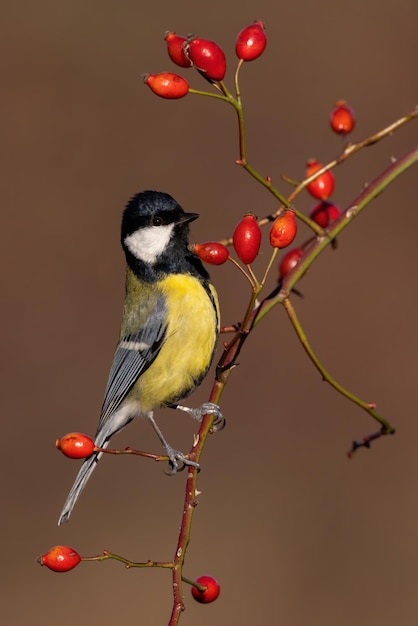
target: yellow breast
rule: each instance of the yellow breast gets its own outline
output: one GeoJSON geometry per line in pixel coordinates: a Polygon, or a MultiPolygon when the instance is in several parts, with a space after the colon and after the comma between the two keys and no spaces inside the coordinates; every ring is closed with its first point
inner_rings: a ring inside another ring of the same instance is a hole
{"type": "Polygon", "coordinates": [[[190,275],[176,274],[163,279],[157,286],[166,300],[168,326],[165,341],[153,364],[141,377],[138,392],[142,411],[148,411],[164,404],[175,403],[189,394],[202,379],[210,366],[217,340],[219,320],[218,302],[215,289],[211,286],[212,299],[199,281],[190,275]]]}

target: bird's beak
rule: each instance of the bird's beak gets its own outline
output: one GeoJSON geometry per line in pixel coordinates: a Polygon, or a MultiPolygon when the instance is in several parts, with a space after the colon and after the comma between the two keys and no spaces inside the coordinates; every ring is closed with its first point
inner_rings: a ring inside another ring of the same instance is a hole
{"type": "Polygon", "coordinates": [[[200,215],[196,213],[186,212],[182,215],[181,215],[177,221],[177,224],[183,224],[188,223],[197,219],[200,215]]]}

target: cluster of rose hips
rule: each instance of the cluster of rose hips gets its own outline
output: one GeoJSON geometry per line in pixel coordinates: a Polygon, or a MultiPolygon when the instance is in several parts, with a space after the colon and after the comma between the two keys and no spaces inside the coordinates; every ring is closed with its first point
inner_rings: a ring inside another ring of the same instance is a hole
{"type": "MultiPolygon", "coordinates": [[[[165,38],[169,57],[175,64],[183,68],[189,68],[193,67],[206,79],[212,83],[221,82],[225,77],[227,66],[225,54],[222,49],[216,42],[204,39],[191,35],[187,37],[180,36],[173,32],[167,32],[165,38]]],[[[240,61],[251,61],[259,57],[264,51],[267,41],[264,29],[264,24],[260,21],[255,21],[254,23],[244,28],[237,36],[235,47],[237,56],[240,61]]],[[[156,95],[169,99],[177,99],[186,96],[190,89],[188,81],[178,74],[171,72],[163,72],[156,74],[144,74],[144,81],[156,95]]]]}
{"type": "MultiPolygon", "coordinates": [[[[195,68],[207,80],[225,94],[226,92],[222,82],[225,76],[227,67],[226,58],[222,49],[216,42],[193,36],[184,37],[168,31],[165,36],[169,58],[178,66],[184,68],[195,68]]],[[[310,212],[310,218],[322,228],[327,228],[340,214],[338,207],[329,201],[334,189],[334,177],[331,171],[325,171],[306,186],[308,192],[319,201],[310,212]]],[[[242,262],[247,265],[253,262],[259,251],[261,240],[261,231],[254,216],[248,213],[236,228],[233,237],[235,251],[242,262]]],[[[267,42],[264,23],[258,20],[242,29],[235,40],[235,50],[240,63],[256,60],[265,50],[267,42]]],[[[164,72],[157,74],[144,74],[144,81],[156,95],[168,99],[182,98],[189,92],[197,93],[182,76],[171,72],[164,72]]],[[[298,229],[293,211],[287,210],[283,215],[276,219],[270,232],[270,242],[273,247],[285,248],[292,242],[298,229]]],[[[338,101],[331,114],[330,120],[331,128],[338,134],[345,136],[353,130],[355,123],[354,113],[344,101],[338,101]]],[[[221,265],[230,258],[228,249],[219,242],[208,242],[194,245],[193,250],[204,262],[221,265]]],[[[288,251],[279,264],[279,272],[281,279],[295,266],[304,253],[302,247],[288,251]]],[[[309,159],[304,178],[311,178],[324,166],[314,159],[309,159]]]]}
{"type": "MultiPolygon", "coordinates": [[[[338,218],[340,214],[340,210],[336,205],[329,201],[334,189],[335,183],[334,177],[331,171],[325,171],[311,182],[307,185],[306,189],[313,197],[320,201],[310,210],[310,219],[324,229],[328,228],[329,225],[338,218]]],[[[355,125],[355,118],[353,110],[348,106],[346,102],[341,100],[336,103],[330,117],[330,124],[333,131],[338,134],[344,136],[348,135],[353,129],[355,125]]],[[[297,264],[303,255],[303,247],[298,247],[290,250],[284,255],[279,264],[279,272],[280,278],[284,278],[297,264]]],[[[314,159],[310,159],[307,164],[305,178],[309,178],[324,167],[323,165],[314,159]]]]}
{"type": "MultiPolygon", "coordinates": [[[[340,209],[333,203],[329,201],[335,185],[334,177],[331,171],[325,171],[306,186],[308,192],[319,201],[310,212],[310,218],[324,230],[340,216],[340,209]]],[[[261,230],[254,215],[248,213],[237,225],[233,234],[233,246],[240,260],[247,265],[251,264],[255,259],[259,251],[261,242],[261,230]]],[[[284,249],[292,243],[297,233],[297,224],[294,212],[291,210],[287,210],[274,221],[270,231],[270,242],[273,248],[284,249]]],[[[230,257],[227,247],[218,242],[194,243],[193,250],[204,262],[217,265],[225,263],[230,257]]],[[[294,268],[303,255],[303,248],[290,249],[282,258],[279,265],[279,272],[280,278],[284,278],[289,271],[294,268]]],[[[304,178],[309,178],[322,169],[324,165],[313,159],[309,159],[304,178]]]]}
{"type": "MultiPolygon", "coordinates": [[[[306,186],[307,190],[313,197],[319,201],[310,212],[310,218],[322,228],[326,228],[340,216],[340,209],[333,203],[328,200],[334,189],[334,177],[331,171],[325,171],[306,186]]],[[[244,264],[249,265],[254,261],[259,252],[261,241],[261,230],[254,215],[249,212],[237,225],[233,234],[233,246],[238,257],[244,264]]],[[[270,231],[270,243],[273,248],[284,249],[292,243],[297,233],[297,224],[294,212],[288,209],[274,221],[270,231]]],[[[227,247],[219,242],[206,242],[193,244],[193,250],[204,262],[216,265],[221,265],[231,258],[227,247]]],[[[284,255],[279,264],[279,272],[280,278],[284,278],[290,270],[294,268],[303,255],[303,247],[299,247],[290,250],[284,255]]],[[[313,159],[309,159],[304,178],[309,178],[323,168],[322,164],[313,159]]]]}
{"type": "MultiPolygon", "coordinates": [[[[240,260],[246,265],[252,264],[259,252],[262,236],[261,230],[256,218],[252,213],[247,213],[237,225],[233,234],[233,246],[236,253],[240,260]]],[[[273,248],[283,249],[292,243],[297,233],[297,224],[294,212],[291,210],[287,210],[274,221],[270,231],[270,242],[273,248]]],[[[207,242],[205,243],[197,243],[192,246],[193,252],[205,262],[216,265],[221,265],[231,258],[227,247],[221,243],[217,242],[207,242]]]]}

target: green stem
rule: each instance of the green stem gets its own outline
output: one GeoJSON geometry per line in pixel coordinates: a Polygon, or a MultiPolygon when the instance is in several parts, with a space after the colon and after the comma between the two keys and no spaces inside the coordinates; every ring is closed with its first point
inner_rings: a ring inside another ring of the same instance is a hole
{"type": "Polygon", "coordinates": [[[268,275],[273,264],[277,256],[279,249],[277,248],[273,248],[273,251],[270,258],[269,262],[267,266],[263,277],[261,281],[261,286],[264,286],[268,275]]]}
{"type": "MultiPolygon", "coordinates": [[[[286,207],[290,207],[290,202],[281,194],[277,188],[272,185],[271,180],[264,177],[258,172],[246,161],[245,152],[243,152],[241,157],[237,164],[242,166],[244,170],[248,172],[251,176],[266,188],[280,203],[286,207]]],[[[240,143],[241,146],[241,140],[240,143]]]]}
{"type": "MultiPolygon", "coordinates": [[[[237,114],[239,131],[238,135],[239,139],[239,158],[236,162],[258,182],[262,185],[280,202],[282,206],[288,208],[291,203],[280,192],[277,188],[273,186],[270,179],[264,177],[248,163],[246,154],[245,125],[244,112],[241,97],[239,82],[239,71],[244,61],[240,60],[237,65],[234,79],[236,94],[236,98],[234,98],[222,81],[219,87],[224,95],[222,95],[190,88],[188,92],[197,95],[213,97],[230,103],[234,108],[237,114]]],[[[319,226],[308,217],[294,209],[296,216],[317,234],[322,235],[323,231],[319,226]]],[[[283,209],[281,207],[275,215],[277,217],[283,209]]]]}
{"type": "Polygon", "coordinates": [[[293,327],[303,348],[314,365],[321,375],[323,379],[331,385],[336,391],[361,408],[378,421],[385,433],[389,434],[394,432],[393,427],[375,410],[374,405],[366,402],[362,400],[346,389],[333,378],[321,363],[313,350],[301,325],[291,302],[289,298],[284,298],[283,304],[293,327]]]}
{"type": "Polygon", "coordinates": [[[182,582],[186,582],[184,583],[191,585],[189,586],[195,587],[200,591],[205,591],[207,588],[207,586],[200,584],[184,576],[182,576],[182,582]]]}
{"type": "Polygon", "coordinates": [[[202,96],[206,96],[222,100],[228,102],[229,102],[229,98],[223,95],[218,94],[195,89],[189,88],[189,93],[202,96]]]}
{"type": "Polygon", "coordinates": [[[242,273],[253,287],[254,283],[252,277],[245,270],[233,257],[229,256],[228,260],[236,266],[238,270],[242,273]]]}
{"type": "Polygon", "coordinates": [[[158,568],[173,569],[173,562],[146,561],[148,562],[134,562],[114,553],[104,550],[102,555],[91,557],[82,557],[81,560],[84,561],[104,561],[109,559],[118,561],[124,564],[128,568],[158,568]]]}
{"type": "Polygon", "coordinates": [[[242,66],[244,62],[243,59],[239,59],[234,76],[234,80],[235,90],[238,102],[242,103],[241,102],[241,95],[239,83],[239,73],[242,66]]]}

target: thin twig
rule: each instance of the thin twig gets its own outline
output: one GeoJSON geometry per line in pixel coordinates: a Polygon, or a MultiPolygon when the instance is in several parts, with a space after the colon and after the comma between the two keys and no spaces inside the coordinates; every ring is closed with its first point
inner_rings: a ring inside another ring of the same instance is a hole
{"type": "Polygon", "coordinates": [[[283,299],[283,305],[302,346],[309,358],[324,380],[340,394],[364,410],[372,417],[377,420],[386,434],[391,434],[395,432],[393,427],[375,410],[375,404],[364,401],[346,389],[332,377],[322,364],[316,355],[311,346],[296,314],[296,312],[289,298],[283,299]]]}

